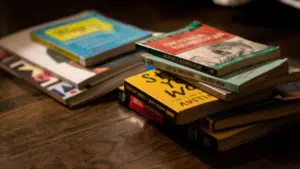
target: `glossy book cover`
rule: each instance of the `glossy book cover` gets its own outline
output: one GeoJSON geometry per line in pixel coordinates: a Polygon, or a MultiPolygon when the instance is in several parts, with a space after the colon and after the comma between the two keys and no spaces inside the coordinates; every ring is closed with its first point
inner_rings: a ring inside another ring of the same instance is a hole
{"type": "Polygon", "coordinates": [[[52,73],[56,76],[78,88],[82,89],[88,86],[93,86],[112,76],[120,71],[124,71],[138,64],[143,64],[140,60],[140,52],[132,52],[126,53],[115,58],[110,62],[112,60],[107,61],[102,64],[98,64],[94,66],[89,67],[85,67],[66,58],[57,53],[50,50],[44,46],[34,42],[30,38],[30,32],[35,28],[29,28],[19,32],[9,35],[0,39],[0,45],[6,52],[12,53],[36,66],[40,67],[52,73]]]}
{"type": "Polygon", "coordinates": [[[232,102],[224,102],[209,94],[204,92],[185,82],[165,72],[157,70],[151,70],[144,72],[140,73],[128,78],[124,82],[125,92],[134,96],[166,115],[169,120],[177,124],[186,124],[199,119],[207,116],[210,114],[228,109],[228,108],[237,107],[246,103],[249,103],[268,98],[270,97],[270,93],[259,93],[248,97],[242,98],[238,101],[232,102]]]}
{"type": "Polygon", "coordinates": [[[275,51],[278,51],[278,47],[261,44],[254,42],[201,23],[196,21],[181,29],[155,37],[151,37],[137,42],[136,44],[139,49],[146,51],[157,56],[188,67],[214,75],[220,76],[251,64],[258,63],[264,60],[269,60],[280,56],[275,51]],[[246,60],[251,60],[251,62],[246,62],[246,60]],[[269,54],[274,51],[275,53],[273,54],[269,54]],[[265,57],[257,57],[261,55],[265,57]]]}
{"type": "MultiPolygon", "coordinates": [[[[32,31],[31,36],[34,41],[41,43],[70,59],[81,64],[86,65],[89,59],[92,59],[98,55],[106,52],[114,50],[128,44],[133,43],[136,41],[151,35],[151,32],[143,30],[133,26],[126,24],[120,22],[100,14],[94,11],[90,11],[78,17],[71,18],[62,22],[58,22],[47,26],[36,29],[32,31]]],[[[104,56],[104,58],[99,58],[100,61],[106,60],[107,55],[104,56]]],[[[93,65],[95,63],[88,63],[93,65]]],[[[98,62],[95,59],[94,62],[98,62]]]]}
{"type": "MultiPolygon", "coordinates": [[[[149,70],[151,71],[144,72],[134,76],[125,79],[125,82],[130,84],[136,87],[140,90],[156,99],[167,106],[171,108],[176,112],[179,113],[190,108],[201,105],[207,103],[217,101],[218,99],[190,85],[172,77],[164,73],[157,70],[149,70]]],[[[125,89],[129,89],[127,88],[125,83],[125,89]]]]}

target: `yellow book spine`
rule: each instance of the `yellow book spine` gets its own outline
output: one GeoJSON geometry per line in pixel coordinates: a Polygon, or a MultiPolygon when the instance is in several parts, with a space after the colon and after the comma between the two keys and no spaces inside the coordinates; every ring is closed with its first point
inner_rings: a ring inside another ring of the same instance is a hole
{"type": "Polygon", "coordinates": [[[55,45],[40,37],[36,35],[32,34],[30,36],[32,40],[43,45],[52,50],[56,52],[64,57],[65,57],[77,63],[80,63],[81,65],[80,57],[79,57],[76,55],[70,52],[55,45]]]}
{"type": "Polygon", "coordinates": [[[176,115],[174,112],[175,111],[171,109],[166,106],[158,101],[157,101],[150,96],[131,85],[127,82],[125,80],[124,85],[125,91],[134,96],[140,99],[147,104],[152,107],[153,107],[160,112],[167,118],[176,123],[177,116],[176,115]]]}

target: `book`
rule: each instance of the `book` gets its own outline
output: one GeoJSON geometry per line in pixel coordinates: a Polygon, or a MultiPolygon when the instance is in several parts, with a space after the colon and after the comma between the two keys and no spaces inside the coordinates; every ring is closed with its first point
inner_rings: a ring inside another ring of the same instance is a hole
{"type": "Polygon", "coordinates": [[[275,46],[269,46],[250,41],[240,37],[209,26],[196,21],[181,29],[155,37],[147,38],[140,41],[136,42],[137,49],[143,50],[154,55],[190,68],[210,74],[214,76],[221,76],[226,74],[254,64],[269,60],[277,59],[280,58],[280,54],[279,47],[275,46]]]}
{"type": "Polygon", "coordinates": [[[15,54],[25,60],[38,67],[40,67],[50,72],[57,77],[69,83],[77,88],[82,89],[93,86],[104,81],[109,78],[121,72],[125,71],[134,67],[141,64],[141,52],[133,52],[125,53],[113,59],[97,65],[87,68],[70,60],[66,59],[60,55],[55,52],[50,50],[43,46],[38,44],[31,41],[29,36],[33,28],[29,28],[0,39],[0,47],[7,51],[6,52],[15,54]]]}
{"type": "Polygon", "coordinates": [[[220,88],[237,93],[244,92],[249,90],[248,85],[255,83],[259,83],[277,76],[288,74],[288,67],[287,58],[274,60],[258,63],[228,74],[221,77],[217,77],[201,72],[165,59],[148,54],[144,54],[143,56],[146,63],[155,67],[158,69],[172,73],[182,77],[205,83],[220,88]]]}
{"type": "Polygon", "coordinates": [[[228,109],[234,107],[264,99],[270,98],[272,94],[271,92],[258,93],[254,95],[245,97],[238,100],[234,102],[226,102],[222,101],[211,95],[202,91],[187,83],[171,75],[161,71],[157,70],[151,70],[149,71],[143,72],[125,79],[124,84],[126,92],[135,96],[151,106],[156,108],[163,114],[164,114],[174,123],[179,125],[189,123],[198,119],[203,118],[213,113],[228,109]]]}
{"type": "Polygon", "coordinates": [[[251,125],[268,121],[281,118],[286,118],[287,116],[291,116],[299,114],[298,105],[299,107],[300,100],[295,100],[293,101],[272,101],[264,102],[251,106],[253,107],[246,106],[243,108],[235,110],[231,110],[217,113],[211,115],[206,118],[210,132],[215,132],[232,128],[237,128],[239,127],[251,125]]]}
{"type": "Polygon", "coordinates": [[[124,84],[118,88],[118,100],[121,104],[130,109],[150,119],[159,124],[165,124],[166,122],[164,115],[158,112],[153,108],[143,102],[139,99],[125,92],[124,84]]]}
{"type": "Polygon", "coordinates": [[[92,66],[117,56],[121,54],[135,50],[135,46],[134,42],[142,39],[151,35],[152,33],[130,25],[126,24],[103,15],[95,11],[86,11],[79,14],[76,14],[63,21],[58,21],[32,30],[30,34],[32,40],[45,46],[68,58],[69,59],[84,66],[92,66]]]}
{"type": "Polygon", "coordinates": [[[295,116],[296,118],[279,119],[269,122],[261,124],[253,125],[232,129],[226,131],[216,132],[212,132],[205,126],[203,124],[201,120],[191,123],[184,125],[175,125],[171,123],[166,123],[169,121],[165,121],[165,117],[161,114],[160,114],[158,110],[153,108],[141,100],[136,97],[125,92],[122,86],[119,90],[119,100],[121,104],[153,121],[157,124],[164,128],[171,129],[167,131],[174,132],[180,136],[188,139],[194,141],[193,143],[197,144],[206,148],[213,151],[227,151],[234,148],[258,138],[276,131],[275,130],[283,127],[288,124],[299,120],[299,116],[295,116]]]}
{"type": "Polygon", "coordinates": [[[198,141],[211,149],[216,150],[220,152],[227,151],[249,142],[256,139],[270,134],[276,132],[278,132],[288,126],[294,124],[299,123],[299,116],[292,116],[294,117],[278,119],[264,123],[227,130],[220,132],[213,132],[209,131],[209,129],[202,125],[198,123],[198,127],[191,128],[189,133],[190,139],[195,139],[193,140],[198,141]]]}
{"type": "Polygon", "coordinates": [[[291,100],[300,99],[300,81],[298,81],[300,78],[298,78],[296,82],[296,80],[293,82],[281,84],[276,86],[275,89],[275,90],[278,94],[276,98],[280,100],[287,100],[285,101],[291,100]]]}
{"type": "Polygon", "coordinates": [[[262,82],[264,83],[254,83],[246,87],[249,89],[244,91],[240,93],[236,93],[213,86],[205,83],[194,81],[195,80],[183,79],[185,80],[201,90],[202,90],[216,97],[225,101],[233,101],[247,96],[256,92],[260,92],[263,90],[273,90],[273,86],[284,84],[290,82],[296,81],[300,79],[300,69],[295,67],[289,66],[289,73],[286,75],[279,76],[272,79],[269,79],[262,82]]]}
{"type": "Polygon", "coordinates": [[[51,73],[44,70],[39,67],[35,66],[24,60],[14,55],[6,55],[6,57],[1,57],[0,62],[0,67],[12,74],[18,77],[31,84],[55,99],[69,107],[73,107],[81,105],[87,102],[102,96],[113,90],[122,84],[125,78],[145,70],[145,66],[142,64],[138,66],[118,74],[90,88],[86,89],[79,89],[64,81],[56,77],[51,73]]]}

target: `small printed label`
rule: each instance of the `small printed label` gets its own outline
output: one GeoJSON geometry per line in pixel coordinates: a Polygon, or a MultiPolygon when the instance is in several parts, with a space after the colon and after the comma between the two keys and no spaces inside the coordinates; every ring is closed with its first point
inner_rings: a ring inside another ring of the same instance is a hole
{"type": "Polygon", "coordinates": [[[132,109],[145,116],[152,120],[153,120],[161,124],[163,124],[163,116],[159,113],[155,112],[152,110],[146,105],[144,103],[138,99],[132,96],[130,96],[130,100],[129,107],[132,109]]]}
{"type": "Polygon", "coordinates": [[[0,49],[0,60],[1,60],[10,56],[11,55],[5,52],[0,49]]]}
{"type": "Polygon", "coordinates": [[[82,91],[74,87],[67,83],[63,82],[59,83],[58,83],[52,86],[48,87],[48,90],[52,92],[58,96],[59,96],[63,99],[67,99],[76,95],[82,92],[82,91]]]}
{"type": "Polygon", "coordinates": [[[48,35],[57,39],[61,41],[66,41],[70,40],[86,35],[96,32],[108,32],[113,30],[113,25],[110,24],[97,18],[91,18],[77,22],[61,26],[51,29],[47,30],[46,33],[48,35]]]}

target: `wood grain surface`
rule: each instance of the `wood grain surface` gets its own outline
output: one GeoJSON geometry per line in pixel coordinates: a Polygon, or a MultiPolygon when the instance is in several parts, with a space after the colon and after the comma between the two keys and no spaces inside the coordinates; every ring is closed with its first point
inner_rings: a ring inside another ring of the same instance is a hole
{"type": "MultiPolygon", "coordinates": [[[[197,168],[201,169],[216,168],[249,169],[259,168],[279,169],[300,168],[300,144],[299,126],[294,125],[268,136],[223,153],[216,153],[205,150],[199,145],[192,144],[186,140],[156,126],[143,117],[118,104],[115,91],[86,105],[76,109],[69,109],[49,97],[33,87],[1,70],[0,75],[0,169],[112,169],[116,168],[131,169],[184,169],[197,168]]],[[[141,1],[121,2],[121,5],[115,5],[109,1],[105,5],[95,2],[86,3],[82,2],[59,6],[36,3],[37,7],[32,7],[33,1],[24,2],[2,1],[5,5],[5,25],[2,30],[8,30],[2,34],[12,33],[29,26],[50,20],[85,9],[96,9],[114,18],[148,29],[159,31],[167,31],[178,28],[194,20],[199,20],[214,26],[262,43],[266,43],[281,46],[282,55],[289,57],[293,65],[299,65],[300,19],[300,11],[282,5],[277,2],[266,1],[264,5],[273,4],[268,7],[269,11],[257,1],[248,6],[234,9],[214,6],[209,2],[203,3],[187,0],[185,4],[181,1],[155,1],[147,2],[141,1]]]]}

